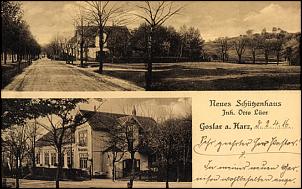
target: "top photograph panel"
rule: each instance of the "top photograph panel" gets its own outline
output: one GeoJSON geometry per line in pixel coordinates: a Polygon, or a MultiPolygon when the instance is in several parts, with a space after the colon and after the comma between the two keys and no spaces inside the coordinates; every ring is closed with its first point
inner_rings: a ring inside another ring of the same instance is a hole
{"type": "Polygon", "coordinates": [[[300,90],[300,77],[301,3],[297,1],[241,1],[217,1],[213,2],[207,1],[177,1],[173,2],[163,1],[53,1],[22,1],[1,1],[2,37],[1,59],[2,81],[1,91],[194,91],[225,90],[300,90]]]}

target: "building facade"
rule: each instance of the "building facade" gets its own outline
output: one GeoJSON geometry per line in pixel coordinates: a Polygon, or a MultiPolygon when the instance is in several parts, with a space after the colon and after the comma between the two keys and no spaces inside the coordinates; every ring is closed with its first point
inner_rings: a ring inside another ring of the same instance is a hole
{"type": "MultiPolygon", "coordinates": [[[[98,176],[104,176],[111,179],[113,175],[113,158],[114,152],[120,160],[115,163],[115,177],[120,178],[128,176],[131,171],[132,163],[130,157],[130,153],[125,150],[116,150],[110,141],[110,129],[118,126],[123,126],[131,124],[133,131],[134,145],[139,147],[140,138],[144,137],[144,133],[150,128],[156,125],[156,123],[152,118],[133,115],[128,115],[108,113],[103,112],[85,111],[81,110],[81,114],[86,115],[92,115],[86,123],[77,127],[74,131],[70,131],[71,141],[63,147],[64,151],[63,168],[74,168],[88,171],[91,175],[98,176]]],[[[45,141],[49,132],[37,141],[36,154],[36,161],[37,167],[45,167],[54,168],[57,166],[58,158],[55,148],[45,141]]],[[[135,155],[135,171],[142,171],[149,170],[153,158],[151,158],[152,152],[146,146],[137,148],[135,155]]]]}
{"type": "MultiPolygon", "coordinates": [[[[83,40],[83,56],[86,60],[91,61],[96,61],[98,58],[98,54],[100,50],[99,41],[99,30],[97,26],[78,26],[75,31],[75,35],[71,40],[74,44],[76,48],[76,57],[80,59],[80,51],[81,53],[80,46],[81,40],[83,40]]],[[[118,57],[123,55],[127,53],[127,47],[130,37],[130,33],[127,27],[123,26],[105,26],[103,36],[104,42],[104,46],[103,50],[107,56],[118,57]]]]}

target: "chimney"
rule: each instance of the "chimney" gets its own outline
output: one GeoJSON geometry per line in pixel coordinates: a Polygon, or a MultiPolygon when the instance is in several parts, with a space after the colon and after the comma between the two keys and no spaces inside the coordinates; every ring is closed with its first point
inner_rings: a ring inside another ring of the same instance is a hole
{"type": "Polygon", "coordinates": [[[96,105],[94,105],[94,112],[97,112],[96,105]]]}
{"type": "Polygon", "coordinates": [[[133,106],[132,115],[135,116],[136,116],[136,111],[135,106],[133,106]]]}

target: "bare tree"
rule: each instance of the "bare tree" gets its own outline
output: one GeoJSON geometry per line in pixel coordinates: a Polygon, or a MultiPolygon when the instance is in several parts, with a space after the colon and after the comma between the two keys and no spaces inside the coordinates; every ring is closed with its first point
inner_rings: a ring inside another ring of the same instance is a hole
{"type": "Polygon", "coordinates": [[[259,48],[260,50],[260,42],[261,44],[260,35],[258,34],[253,34],[253,30],[249,30],[245,33],[247,33],[247,45],[251,51],[252,53],[253,64],[257,63],[256,62],[256,52],[259,48]]]}
{"type": "Polygon", "coordinates": [[[148,48],[148,61],[147,65],[146,86],[146,90],[151,90],[152,84],[152,61],[153,53],[152,55],[153,37],[154,31],[158,27],[162,25],[173,16],[180,13],[183,8],[183,6],[175,6],[175,2],[162,1],[156,2],[146,1],[141,5],[136,5],[136,6],[140,11],[140,13],[133,14],[140,18],[147,23],[149,27],[148,48]]]}
{"type": "Polygon", "coordinates": [[[119,25],[124,23],[126,20],[125,16],[126,12],[123,5],[122,6],[120,2],[100,1],[85,1],[85,5],[82,6],[83,10],[87,13],[85,13],[86,18],[90,23],[95,25],[98,27],[99,45],[100,50],[98,55],[99,61],[99,73],[103,73],[103,65],[105,56],[104,55],[104,47],[107,41],[108,37],[108,35],[104,36],[105,32],[105,28],[110,22],[116,24],[114,25],[119,25]]]}
{"type": "Polygon", "coordinates": [[[86,38],[86,31],[89,25],[89,23],[85,18],[85,10],[84,12],[82,5],[81,7],[80,5],[76,7],[75,15],[72,16],[75,25],[75,29],[76,33],[77,41],[79,43],[80,47],[80,66],[83,67],[84,65],[83,61],[84,45],[86,38]],[[79,37],[81,39],[78,39],[78,35],[79,37]]]}
{"type": "Polygon", "coordinates": [[[241,36],[238,38],[236,38],[233,42],[234,47],[238,56],[238,62],[239,64],[242,63],[242,56],[244,53],[246,48],[247,42],[247,38],[245,36],[241,36]]]}
{"type": "Polygon", "coordinates": [[[27,130],[26,129],[26,134],[28,138],[29,148],[29,157],[31,158],[32,162],[32,167],[35,168],[36,166],[36,155],[35,151],[37,139],[39,136],[40,135],[39,130],[39,126],[35,117],[34,120],[31,124],[29,123],[27,124],[30,124],[30,128],[29,126],[27,130]]]}
{"type": "Polygon", "coordinates": [[[221,55],[222,62],[225,62],[228,58],[228,51],[230,47],[229,42],[228,44],[229,39],[226,37],[220,37],[222,38],[218,38],[216,43],[220,46],[219,47],[221,55]]]}
{"type": "Polygon", "coordinates": [[[115,181],[116,179],[116,163],[122,160],[126,151],[126,145],[124,136],[122,134],[121,125],[114,119],[116,118],[112,118],[112,121],[116,123],[116,127],[110,128],[109,132],[108,130],[109,136],[107,139],[104,139],[108,145],[107,148],[108,146],[107,152],[110,152],[111,154],[112,166],[112,181],[115,181]]]}
{"type": "Polygon", "coordinates": [[[21,176],[22,162],[22,161],[27,154],[28,150],[28,138],[26,134],[26,129],[29,127],[25,124],[21,124],[23,125],[18,125],[12,126],[4,131],[1,137],[6,145],[10,147],[10,153],[12,153],[14,157],[15,161],[16,175],[16,188],[19,188],[19,180],[21,176]]]}

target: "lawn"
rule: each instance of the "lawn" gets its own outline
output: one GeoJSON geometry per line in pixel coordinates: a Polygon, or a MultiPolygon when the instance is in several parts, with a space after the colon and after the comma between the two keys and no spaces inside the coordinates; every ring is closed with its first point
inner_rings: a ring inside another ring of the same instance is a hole
{"type": "MultiPolygon", "coordinates": [[[[270,64],[240,64],[216,62],[187,62],[185,63],[153,63],[153,90],[160,91],[188,90],[192,91],[199,90],[300,90],[300,66],[294,66],[270,64]]],[[[141,87],[145,86],[145,64],[104,64],[104,74],[122,79],[127,80],[141,87]]]]}

